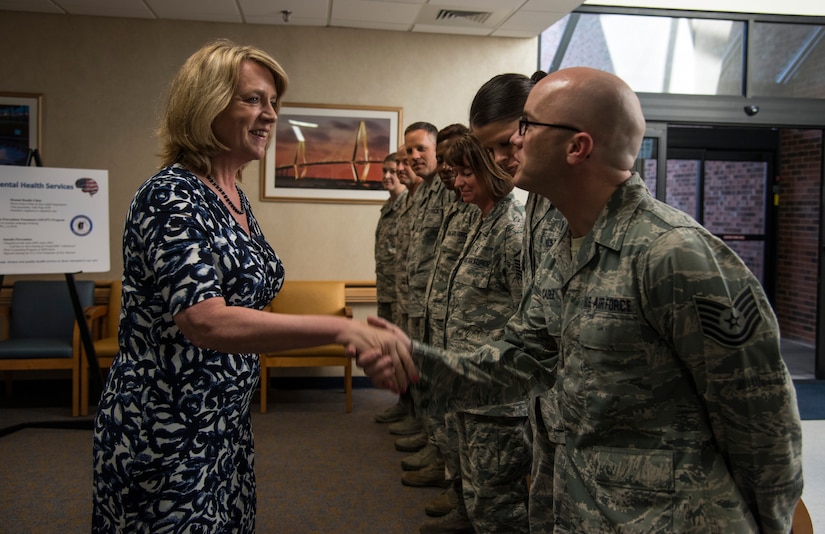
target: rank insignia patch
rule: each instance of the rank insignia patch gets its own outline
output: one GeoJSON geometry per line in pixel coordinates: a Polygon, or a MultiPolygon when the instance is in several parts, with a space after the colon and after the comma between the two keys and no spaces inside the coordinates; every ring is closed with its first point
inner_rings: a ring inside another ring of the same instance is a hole
{"type": "Polygon", "coordinates": [[[752,336],[761,321],[761,317],[755,296],[749,286],[736,296],[731,306],[712,300],[700,297],[694,297],[694,303],[699,317],[702,330],[704,335],[725,346],[734,347],[740,346],[752,336]]]}

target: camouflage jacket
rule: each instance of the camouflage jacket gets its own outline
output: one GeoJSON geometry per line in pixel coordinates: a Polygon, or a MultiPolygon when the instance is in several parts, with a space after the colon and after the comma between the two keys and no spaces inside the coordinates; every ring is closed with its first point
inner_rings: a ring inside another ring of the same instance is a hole
{"type": "Polygon", "coordinates": [[[779,334],[776,319],[757,279],[731,250],[685,214],[652,198],[636,173],[610,199],[574,259],[570,257],[570,237],[558,240],[537,270],[533,288],[506,329],[504,338],[469,355],[445,353],[414,342],[414,356],[425,392],[416,408],[429,413],[457,409],[553,387],[558,408],[541,416],[555,435],[554,488],[534,488],[532,498],[553,500],[554,525],[535,525],[536,532],[787,532],[802,489],[801,428],[792,382],[779,352],[779,334]]]}
{"type": "Polygon", "coordinates": [[[446,315],[447,294],[449,279],[466,242],[468,231],[480,215],[480,210],[474,205],[465,203],[460,198],[445,210],[444,219],[436,244],[436,254],[430,279],[427,286],[425,303],[427,327],[424,341],[439,347],[443,347],[444,323],[446,315]]]}
{"type": "Polygon", "coordinates": [[[405,203],[408,192],[404,190],[396,199],[389,199],[382,205],[378,222],[376,226],[374,250],[377,300],[379,302],[396,302],[395,276],[396,266],[396,241],[398,217],[405,203]]]}
{"type": "MultiPolygon", "coordinates": [[[[522,236],[524,229],[524,207],[511,194],[496,203],[491,211],[485,218],[477,220],[472,227],[463,251],[450,276],[448,291],[447,312],[445,319],[444,345],[448,350],[461,351],[471,351],[487,342],[502,338],[506,323],[516,310],[522,296],[522,277],[521,256],[522,236]]],[[[467,409],[471,413],[499,417],[527,417],[527,404],[523,398],[518,402],[467,409]]]]}
{"type": "MultiPolygon", "coordinates": [[[[407,274],[407,267],[412,224],[415,213],[414,207],[417,199],[423,197],[423,191],[420,185],[413,192],[407,194],[404,204],[400,208],[397,219],[395,270],[396,303],[398,312],[406,315],[409,292],[409,284],[407,274]]],[[[406,329],[406,324],[400,326],[406,329]]]]}
{"type": "Polygon", "coordinates": [[[522,289],[521,249],[524,226],[524,207],[510,194],[497,202],[488,215],[475,221],[469,232],[465,246],[450,275],[447,293],[446,319],[443,346],[450,350],[471,351],[489,341],[502,338],[505,324],[515,311],[521,299],[522,289]]]}
{"type": "Polygon", "coordinates": [[[426,289],[433,268],[436,250],[437,239],[444,219],[444,213],[454,202],[454,193],[446,188],[439,177],[435,176],[429,185],[425,181],[418,188],[424,190],[422,200],[416,203],[413,224],[410,236],[410,248],[407,266],[407,275],[409,283],[409,297],[407,310],[408,316],[423,318],[425,314],[425,307],[426,289]]]}
{"type": "Polygon", "coordinates": [[[544,255],[554,244],[557,239],[559,228],[562,224],[564,219],[548,199],[534,193],[529,193],[525,205],[524,232],[522,250],[522,265],[524,289],[528,288],[532,282],[534,274],[544,255]]]}
{"type": "MultiPolygon", "coordinates": [[[[530,293],[535,272],[545,255],[559,239],[562,227],[566,228],[564,218],[546,197],[530,192],[525,203],[525,229],[523,234],[522,257],[523,292],[530,293]]],[[[556,399],[554,389],[548,389],[528,404],[528,414],[535,433],[537,424],[536,419],[542,411],[547,412],[555,412],[556,399]]]]}

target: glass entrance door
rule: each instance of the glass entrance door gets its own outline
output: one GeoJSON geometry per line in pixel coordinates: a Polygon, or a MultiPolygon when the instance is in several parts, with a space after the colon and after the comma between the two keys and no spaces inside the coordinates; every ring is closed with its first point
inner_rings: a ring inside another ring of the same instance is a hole
{"type": "Polygon", "coordinates": [[[649,123],[634,170],[640,173],[652,194],[657,198],[687,213],[733,249],[759,279],[770,300],[774,300],[776,264],[776,216],[774,172],[778,144],[776,131],[702,127],[672,126],[662,123],[649,123]]]}
{"type": "Polygon", "coordinates": [[[769,243],[768,220],[772,172],[770,166],[774,155],[760,152],[734,152],[674,148],[668,150],[665,202],[687,213],[734,250],[757,277],[767,291],[773,285],[767,282],[770,273],[767,268],[771,260],[769,243]]]}

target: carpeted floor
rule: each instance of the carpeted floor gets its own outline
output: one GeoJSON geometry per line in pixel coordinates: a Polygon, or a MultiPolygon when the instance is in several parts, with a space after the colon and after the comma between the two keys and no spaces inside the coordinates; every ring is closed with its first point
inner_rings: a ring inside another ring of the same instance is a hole
{"type": "MultiPolygon", "coordinates": [[[[403,534],[418,532],[418,526],[426,517],[422,508],[441,491],[435,488],[410,488],[400,484],[400,460],[407,454],[394,451],[394,437],[387,433],[386,426],[373,423],[373,415],[396,402],[393,394],[370,388],[356,388],[353,393],[353,412],[346,415],[343,391],[336,389],[273,390],[268,414],[260,414],[257,402],[253,405],[253,425],[256,441],[256,469],[258,484],[258,506],[257,531],[262,534],[361,533],[403,534]]],[[[0,438],[0,534],[67,534],[88,532],[91,513],[91,419],[71,418],[67,400],[71,396],[64,381],[38,381],[16,385],[14,399],[0,398],[0,429],[47,422],[69,425],[79,423],[85,430],[28,427],[0,438]]],[[[825,494],[818,479],[823,464],[814,445],[825,438],[819,425],[825,420],[825,381],[797,380],[795,384],[802,418],[811,422],[803,424],[806,441],[806,488],[804,496],[814,517],[825,494]]],[[[822,519],[815,518],[815,525],[825,526],[822,519]]]]}
{"type": "MultiPolygon", "coordinates": [[[[424,505],[441,492],[439,488],[409,488],[400,483],[400,460],[407,454],[396,451],[393,445],[396,438],[388,433],[385,426],[373,422],[373,416],[395,402],[395,396],[388,392],[370,388],[356,388],[353,393],[353,412],[345,414],[345,399],[342,389],[272,391],[268,414],[260,414],[257,402],[253,406],[253,426],[256,442],[256,470],[258,485],[257,532],[287,534],[334,533],[414,533],[425,518],[424,505]]],[[[27,428],[0,437],[0,533],[21,534],[68,534],[89,532],[91,512],[91,430],[27,428]]],[[[0,404],[0,428],[38,421],[79,421],[70,417],[70,408],[59,406],[12,406],[0,404]]]]}

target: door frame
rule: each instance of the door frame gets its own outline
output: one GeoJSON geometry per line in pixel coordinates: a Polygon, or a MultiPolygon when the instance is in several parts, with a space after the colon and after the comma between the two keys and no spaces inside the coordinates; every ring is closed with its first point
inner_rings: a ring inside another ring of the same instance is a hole
{"type": "MultiPolygon", "coordinates": [[[[638,93],[643,112],[648,122],[645,136],[658,139],[656,182],[655,198],[664,199],[667,183],[667,147],[669,142],[668,125],[701,125],[761,127],[775,130],[779,128],[824,130],[825,100],[797,99],[752,99],[744,97],[697,96],[689,95],[669,95],[638,93]],[[747,116],[744,112],[744,107],[757,101],[761,102],[760,111],[756,116],[747,116]]],[[[825,156],[823,156],[820,173],[819,255],[817,269],[819,276],[816,301],[816,325],[814,365],[814,376],[820,380],[825,379],[825,297],[825,260],[825,186],[825,156]]],[[[776,206],[775,201],[770,223],[766,221],[769,231],[777,232],[776,221],[776,206]]],[[[780,194],[779,186],[774,178],[774,189],[768,193],[773,196],[780,194]]],[[[767,261],[776,262],[776,252],[767,254],[767,261]]],[[[777,160],[773,166],[774,174],[778,173],[779,165],[777,160]]],[[[774,234],[770,239],[775,243],[779,241],[774,234]]]]}

